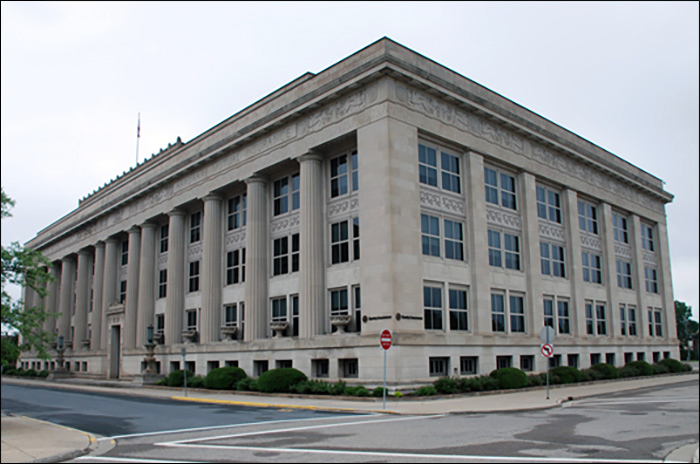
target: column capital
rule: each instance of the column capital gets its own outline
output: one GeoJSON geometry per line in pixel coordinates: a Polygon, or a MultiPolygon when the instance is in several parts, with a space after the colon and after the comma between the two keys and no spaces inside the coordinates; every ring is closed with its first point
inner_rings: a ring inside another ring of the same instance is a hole
{"type": "Polygon", "coordinates": [[[223,198],[220,194],[212,192],[211,192],[207,194],[201,199],[205,202],[214,201],[221,201],[223,198]]]}
{"type": "Polygon", "coordinates": [[[316,151],[310,150],[306,153],[301,155],[296,158],[299,163],[301,163],[309,161],[316,161],[321,162],[323,159],[323,155],[316,151]]]}
{"type": "Polygon", "coordinates": [[[186,214],[186,212],[181,209],[177,208],[175,208],[173,209],[167,213],[170,216],[185,216],[186,214]]]}
{"type": "Polygon", "coordinates": [[[72,255],[68,255],[61,258],[61,262],[64,263],[73,263],[75,262],[75,258],[72,257],[72,255]]]}
{"type": "Polygon", "coordinates": [[[247,185],[258,183],[267,184],[267,180],[266,178],[259,175],[254,175],[250,177],[244,180],[247,185]]]}
{"type": "Polygon", "coordinates": [[[133,234],[139,233],[140,235],[141,230],[140,226],[136,225],[134,225],[127,230],[127,231],[130,235],[133,234]]]}
{"type": "Polygon", "coordinates": [[[109,236],[105,241],[105,243],[117,244],[121,241],[115,236],[109,236]]]}
{"type": "Polygon", "coordinates": [[[88,256],[92,256],[92,251],[87,248],[83,248],[78,251],[78,255],[88,256]]]}
{"type": "Polygon", "coordinates": [[[154,223],[149,220],[143,222],[140,226],[141,229],[148,228],[155,229],[157,226],[158,225],[154,223]]]}
{"type": "Polygon", "coordinates": [[[105,245],[105,241],[101,240],[98,240],[94,245],[95,248],[102,247],[106,246],[105,245]]]}

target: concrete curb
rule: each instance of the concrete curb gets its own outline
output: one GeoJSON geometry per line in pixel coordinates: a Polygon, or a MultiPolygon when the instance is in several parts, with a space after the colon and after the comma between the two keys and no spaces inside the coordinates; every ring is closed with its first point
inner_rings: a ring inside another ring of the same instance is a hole
{"type": "Polygon", "coordinates": [[[76,432],[88,437],[88,445],[84,448],[66,452],[33,460],[34,463],[50,463],[61,462],[74,459],[84,455],[91,451],[92,448],[97,445],[97,440],[94,435],[84,431],[61,425],[25,416],[15,416],[23,419],[40,423],[50,426],[61,428],[72,432],[76,432]]]}

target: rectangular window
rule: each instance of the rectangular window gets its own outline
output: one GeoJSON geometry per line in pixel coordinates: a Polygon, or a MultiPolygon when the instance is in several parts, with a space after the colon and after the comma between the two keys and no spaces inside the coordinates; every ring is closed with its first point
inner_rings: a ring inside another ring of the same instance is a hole
{"type": "Polygon", "coordinates": [[[349,311],[348,293],[347,289],[343,288],[344,289],[331,290],[331,316],[342,315],[346,315],[350,314],[349,311]]]}
{"type": "Polygon", "coordinates": [[[126,300],[127,288],[127,282],[126,280],[122,280],[121,282],[120,280],[120,290],[119,303],[124,304],[126,300]]]}
{"type": "Polygon", "coordinates": [[[613,228],[614,240],[621,243],[629,243],[628,235],[627,220],[626,218],[617,213],[612,213],[613,223],[613,228]]]}
{"type": "Polygon", "coordinates": [[[247,200],[247,194],[243,194],[234,197],[228,200],[227,223],[227,230],[229,231],[238,229],[246,226],[247,216],[246,218],[247,200]]]}
{"type": "Polygon", "coordinates": [[[510,331],[513,333],[525,333],[525,320],[524,299],[522,296],[510,295],[509,299],[510,305],[510,323],[511,321],[510,331]]]}
{"type": "Polygon", "coordinates": [[[291,333],[292,337],[299,337],[299,295],[292,295],[290,298],[292,310],[291,333]]]}
{"type": "Polygon", "coordinates": [[[569,334],[570,332],[569,302],[565,300],[557,300],[558,314],[558,333],[563,334],[569,334]]]}
{"type": "Polygon", "coordinates": [[[233,327],[237,326],[238,320],[238,313],[237,315],[238,309],[237,304],[233,303],[234,304],[230,304],[224,305],[224,325],[227,327],[233,327]]]}
{"type": "Polygon", "coordinates": [[[245,282],[245,273],[246,251],[245,247],[240,249],[227,252],[226,263],[226,285],[236,284],[245,282]]]}
{"type": "Polygon", "coordinates": [[[657,272],[655,268],[647,266],[645,266],[645,283],[646,291],[650,293],[658,293],[658,287],[657,272]]]}
{"type": "Polygon", "coordinates": [[[614,366],[616,365],[615,357],[616,359],[615,353],[606,353],[605,360],[606,358],[606,363],[614,366]]]}
{"type": "Polygon", "coordinates": [[[450,324],[450,330],[457,331],[469,331],[467,305],[467,290],[449,289],[450,324]]]}
{"type": "Polygon", "coordinates": [[[598,335],[607,335],[607,329],[605,309],[605,305],[602,303],[596,303],[596,317],[597,323],[598,335]]]}
{"type": "Polygon", "coordinates": [[[158,294],[158,298],[166,298],[167,294],[167,269],[161,269],[163,270],[159,270],[159,277],[158,294]]]}
{"type": "Polygon", "coordinates": [[[163,344],[165,342],[164,338],[165,326],[165,314],[156,314],[155,319],[156,317],[156,328],[154,336],[154,341],[159,344],[163,344]]]}
{"type": "Polygon", "coordinates": [[[421,213],[422,250],[423,255],[440,257],[440,223],[439,218],[421,213]]]}
{"type": "Polygon", "coordinates": [[[195,330],[197,330],[197,310],[195,309],[190,309],[186,311],[186,330],[190,331],[195,330]]]}
{"type": "Polygon", "coordinates": [[[628,331],[630,336],[637,336],[637,325],[636,308],[630,305],[628,308],[628,331]]]}
{"type": "Polygon", "coordinates": [[[595,323],[595,316],[593,302],[589,301],[586,301],[585,305],[586,327],[586,331],[588,335],[595,335],[596,324],[595,323]]]}
{"type": "Polygon", "coordinates": [[[449,357],[430,357],[429,360],[429,375],[432,377],[444,377],[449,375],[449,357]]]}
{"type": "Polygon", "coordinates": [[[597,235],[598,231],[597,208],[591,204],[579,199],[578,203],[579,225],[581,231],[597,235]]]}
{"type": "Polygon", "coordinates": [[[314,377],[321,378],[325,378],[329,376],[329,363],[328,359],[312,359],[312,372],[314,377]]]}
{"type": "Polygon", "coordinates": [[[554,328],[554,318],[555,320],[554,311],[554,300],[550,298],[546,298],[543,300],[544,316],[544,325],[554,328]]]}
{"type": "MultiPolygon", "coordinates": [[[[352,218],[353,226],[353,260],[360,260],[360,232],[359,217],[352,218]]],[[[296,234],[297,238],[297,247],[296,251],[298,256],[298,234],[296,234]]],[[[298,270],[298,267],[292,271],[298,270]]]]}
{"type": "Polygon", "coordinates": [[[284,237],[273,240],[273,276],[287,274],[289,269],[288,264],[288,255],[289,251],[288,246],[288,237],[284,237]]]}
{"type": "Polygon", "coordinates": [[[339,371],[344,378],[357,378],[359,374],[359,364],[357,358],[350,359],[339,359],[339,371]]]}
{"type": "Polygon", "coordinates": [[[460,375],[474,375],[478,373],[478,357],[474,356],[465,356],[460,358],[460,375]]]}
{"type": "Polygon", "coordinates": [[[641,223],[641,230],[642,246],[644,250],[651,252],[655,252],[654,246],[653,229],[651,226],[641,223]]]}
{"type": "Polygon", "coordinates": [[[601,256],[590,252],[582,251],[582,264],[584,281],[597,284],[602,284],[602,263],[601,256]]]}
{"type": "Polygon", "coordinates": [[[300,174],[296,173],[291,176],[291,209],[292,211],[300,209],[300,174]]]}
{"type": "Polygon", "coordinates": [[[536,193],[538,217],[556,223],[561,224],[562,220],[561,211],[561,202],[559,193],[545,187],[537,186],[536,189],[536,193]]]}
{"type": "Polygon", "coordinates": [[[289,178],[285,177],[281,179],[274,182],[273,189],[273,215],[278,215],[286,213],[289,211],[289,190],[288,179],[289,178]]]}
{"type": "Polygon", "coordinates": [[[434,287],[424,286],[424,327],[428,330],[443,330],[442,317],[442,289],[438,287],[434,287]]]}
{"type": "Polygon", "coordinates": [[[331,250],[332,264],[347,262],[349,262],[349,240],[348,221],[340,221],[342,222],[335,223],[331,225],[331,250]]]}
{"type": "Polygon", "coordinates": [[[624,304],[620,304],[619,310],[620,314],[620,325],[621,335],[625,336],[626,334],[627,336],[627,316],[626,305],[624,304]]]}
{"type": "Polygon", "coordinates": [[[590,358],[591,366],[593,366],[599,364],[601,360],[601,356],[600,353],[592,353],[590,354],[590,358]]]}
{"type": "Polygon", "coordinates": [[[578,368],[579,366],[579,355],[577,354],[568,354],[567,357],[567,365],[571,367],[578,368]]]}
{"type": "Polygon", "coordinates": [[[658,337],[662,337],[663,335],[662,310],[657,308],[654,311],[655,334],[658,337]]]}
{"type": "Polygon", "coordinates": [[[632,279],[632,270],[631,263],[623,260],[616,260],[617,275],[617,279],[618,287],[622,288],[631,289],[633,288],[632,279]]]}
{"type": "Polygon", "coordinates": [[[492,168],[485,167],[484,171],[486,194],[486,201],[490,203],[510,209],[517,210],[516,189],[515,177],[498,171],[492,168]]]}
{"type": "Polygon", "coordinates": [[[454,192],[458,194],[461,193],[460,166],[458,157],[441,151],[442,186],[442,189],[454,192]]]}
{"type": "Polygon", "coordinates": [[[497,356],[496,359],[496,365],[497,369],[512,367],[512,356],[497,356]]]}
{"type": "Polygon", "coordinates": [[[490,266],[498,267],[502,267],[501,235],[501,233],[493,230],[488,230],[489,262],[490,266]]]}
{"type": "Polygon", "coordinates": [[[358,152],[353,150],[351,157],[351,167],[352,187],[352,191],[359,191],[359,173],[358,152]]]}
{"type": "Polygon", "coordinates": [[[462,223],[446,219],[444,220],[445,242],[445,258],[463,261],[464,259],[463,227],[462,223]]]}
{"type": "Polygon", "coordinates": [[[199,291],[199,280],[200,270],[199,261],[194,261],[189,263],[189,283],[188,292],[190,293],[199,291]]]}
{"type": "Polygon", "coordinates": [[[420,183],[436,187],[438,186],[437,165],[437,152],[434,148],[419,144],[419,177],[420,183]]]}
{"type": "Polygon", "coordinates": [[[519,237],[517,236],[488,229],[489,264],[495,267],[505,267],[506,269],[521,270],[520,259],[520,254],[519,237]],[[505,253],[505,263],[503,262],[502,257],[505,253]]]}
{"type": "Polygon", "coordinates": [[[123,266],[128,264],[128,251],[129,245],[128,240],[126,240],[122,242],[121,263],[122,267],[123,266]]]}
{"type": "Polygon", "coordinates": [[[253,371],[255,376],[258,377],[264,373],[269,370],[269,361],[267,360],[256,360],[258,361],[253,361],[253,371]]]}
{"type": "Polygon", "coordinates": [[[520,358],[520,370],[524,371],[525,372],[532,372],[534,369],[534,356],[532,355],[521,355],[520,358]]]}
{"type": "Polygon", "coordinates": [[[348,193],[348,157],[346,153],[331,160],[331,199],[348,193]]]}
{"type": "Polygon", "coordinates": [[[169,226],[170,225],[166,224],[160,227],[160,253],[164,253],[168,251],[169,237],[169,226]]]}
{"type": "Polygon", "coordinates": [[[647,312],[648,316],[648,335],[651,337],[655,336],[654,335],[654,315],[653,308],[649,307],[647,312]]]}
{"type": "Polygon", "coordinates": [[[560,246],[544,242],[540,242],[541,260],[541,270],[543,275],[548,275],[565,278],[566,277],[564,248],[560,246]]]}
{"type": "Polygon", "coordinates": [[[360,286],[353,287],[354,299],[353,331],[357,333],[361,332],[362,317],[361,310],[361,291],[360,286]]]}
{"type": "Polygon", "coordinates": [[[283,322],[287,321],[287,301],[285,296],[281,298],[276,298],[272,299],[272,315],[271,322],[283,322]]]}
{"type": "Polygon", "coordinates": [[[190,243],[195,243],[201,241],[201,212],[195,212],[190,217],[190,243]]]}
{"type": "Polygon", "coordinates": [[[506,332],[505,321],[505,295],[498,293],[492,293],[491,296],[492,327],[492,332],[506,332]]]}
{"type": "Polygon", "coordinates": [[[544,319],[544,325],[556,328],[559,334],[570,334],[570,321],[569,300],[551,297],[546,297],[543,299],[544,319]],[[556,315],[554,310],[555,304],[556,300],[556,315]]]}

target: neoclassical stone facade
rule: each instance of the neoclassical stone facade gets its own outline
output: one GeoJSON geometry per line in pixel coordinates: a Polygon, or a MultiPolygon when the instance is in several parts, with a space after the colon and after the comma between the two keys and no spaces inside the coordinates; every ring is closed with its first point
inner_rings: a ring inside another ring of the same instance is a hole
{"type": "MultiPolygon", "coordinates": [[[[540,330],[548,324],[556,331],[554,364],[587,367],[600,361],[621,365],[630,360],[678,357],[665,207],[674,197],[663,189],[662,181],[595,145],[450,70],[386,38],[380,40],[318,74],[306,74],[188,142],[178,141],[81,200],[78,208],[38,233],[26,246],[40,250],[53,261],[45,308],[62,314],[45,325],[66,340],[65,360],[75,376],[130,379],[144,371],[148,325],[153,327],[156,360],[162,375],[182,367],[181,348],[186,348],[185,366],[201,375],[218,366],[237,365],[253,377],[270,368],[293,366],[314,377],[378,384],[382,379],[383,354],[378,342],[381,329],[392,329],[395,344],[388,354],[387,380],[395,386],[430,381],[434,376],[483,374],[507,365],[530,371],[544,371],[547,360],[540,356],[540,330]]],[[[28,352],[21,357],[26,366],[54,369],[28,352]]],[[[42,303],[28,290],[26,304],[42,303]]]]}

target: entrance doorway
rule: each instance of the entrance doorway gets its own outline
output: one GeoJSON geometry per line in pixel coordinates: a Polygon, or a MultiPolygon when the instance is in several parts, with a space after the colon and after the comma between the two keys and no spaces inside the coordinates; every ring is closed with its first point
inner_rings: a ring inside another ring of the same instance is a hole
{"type": "Polygon", "coordinates": [[[109,379],[119,379],[120,352],[121,330],[121,325],[113,325],[111,331],[111,337],[110,360],[110,370],[109,379]]]}

